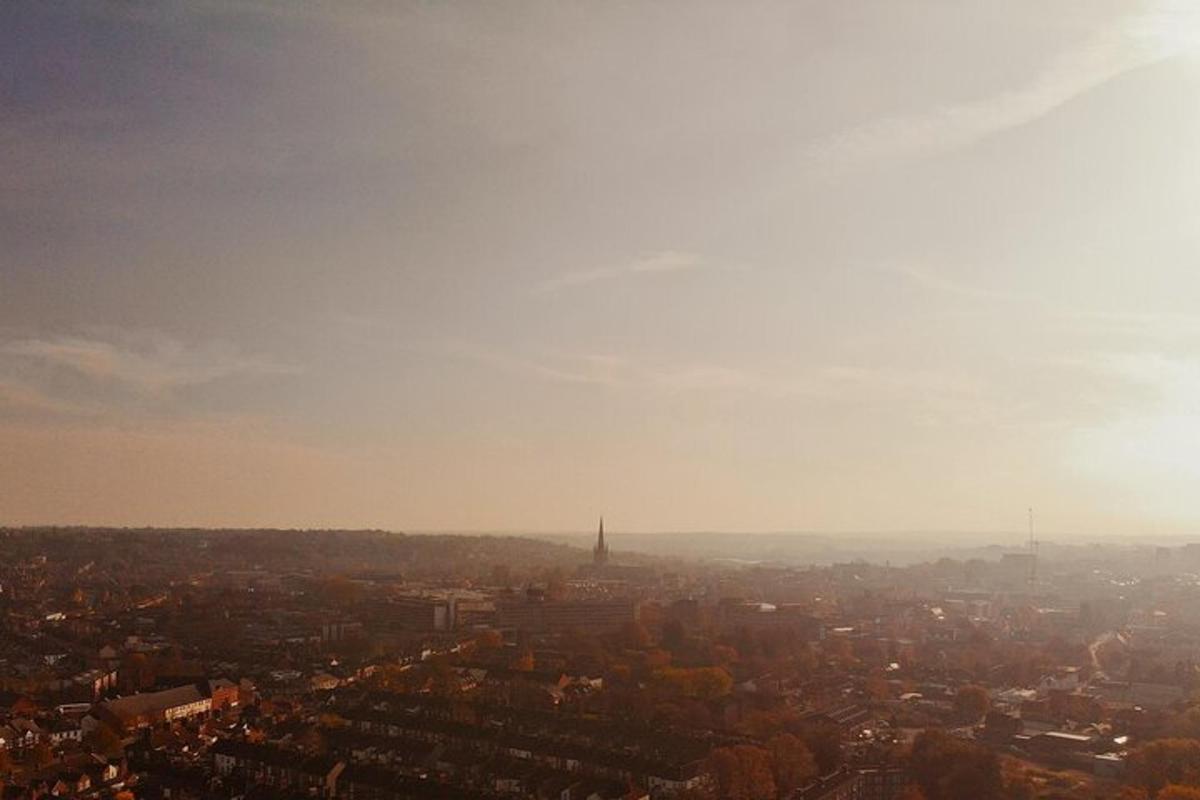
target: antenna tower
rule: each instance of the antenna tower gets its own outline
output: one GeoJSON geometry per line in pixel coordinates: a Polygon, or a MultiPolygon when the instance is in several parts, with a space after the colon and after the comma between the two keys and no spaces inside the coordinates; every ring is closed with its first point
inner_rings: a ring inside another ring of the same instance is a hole
{"type": "Polygon", "coordinates": [[[1029,582],[1031,585],[1036,583],[1037,579],[1037,559],[1039,542],[1034,538],[1034,531],[1033,508],[1028,508],[1028,547],[1031,557],[1030,561],[1029,582]]]}

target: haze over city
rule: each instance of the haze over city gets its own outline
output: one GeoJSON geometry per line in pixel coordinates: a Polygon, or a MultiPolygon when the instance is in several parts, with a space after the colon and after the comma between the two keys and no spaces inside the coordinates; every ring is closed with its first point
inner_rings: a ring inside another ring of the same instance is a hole
{"type": "Polygon", "coordinates": [[[0,5],[0,518],[7,524],[332,527],[545,532],[589,530],[602,512],[616,531],[959,531],[1021,535],[1031,505],[1048,535],[1166,535],[1192,531],[1200,520],[1200,321],[1196,223],[1200,205],[1200,15],[1190,2],[510,3],[494,4],[339,2],[38,3],[0,5]]]}
{"type": "Polygon", "coordinates": [[[0,0],[0,800],[1200,800],[1200,4],[1193,0],[435,0],[0,0]]]}

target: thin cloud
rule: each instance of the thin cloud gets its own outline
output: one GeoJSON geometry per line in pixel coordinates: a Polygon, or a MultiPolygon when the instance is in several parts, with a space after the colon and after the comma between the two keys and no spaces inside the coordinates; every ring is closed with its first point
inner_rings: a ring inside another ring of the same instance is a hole
{"type": "Polygon", "coordinates": [[[140,335],[111,340],[67,336],[23,339],[0,345],[0,354],[23,361],[72,372],[95,382],[116,384],[146,393],[159,393],[189,386],[195,386],[238,375],[274,375],[293,374],[298,370],[294,367],[243,355],[230,348],[214,344],[189,347],[172,338],[159,335],[140,335]]]}
{"type": "Polygon", "coordinates": [[[458,343],[439,346],[409,348],[431,352],[463,360],[475,362],[505,372],[555,383],[607,386],[617,386],[628,382],[631,365],[625,360],[615,356],[596,355],[550,356],[535,357],[511,354],[481,346],[458,343]]]}
{"type": "Polygon", "coordinates": [[[1200,316],[1163,311],[1148,312],[1128,311],[1104,311],[1074,307],[1046,297],[1026,293],[987,288],[946,278],[929,271],[909,266],[893,266],[885,271],[900,276],[913,285],[932,292],[966,300],[1025,306],[1067,325],[1100,333],[1114,334],[1163,342],[1200,340],[1200,316]]]}
{"type": "Polygon", "coordinates": [[[1045,302],[1028,295],[984,288],[952,280],[925,270],[907,265],[888,267],[885,271],[901,276],[907,281],[925,289],[940,293],[969,299],[1024,303],[1029,302],[1045,302]]]}
{"type": "Polygon", "coordinates": [[[536,287],[536,292],[549,292],[632,276],[645,276],[698,269],[705,265],[705,261],[695,253],[667,250],[639,257],[629,262],[583,271],[571,272],[548,279],[536,287]]]}
{"type": "Polygon", "coordinates": [[[55,415],[82,415],[88,413],[88,410],[77,404],[53,397],[41,389],[18,381],[4,380],[0,382],[0,410],[25,414],[31,413],[55,415]]]}
{"type": "Polygon", "coordinates": [[[931,112],[895,117],[868,124],[819,143],[810,151],[816,159],[837,164],[916,156],[955,149],[997,133],[1018,128],[1044,118],[1073,99],[1137,68],[1159,62],[1196,47],[1200,39],[1200,15],[1180,4],[1162,3],[1151,13],[1131,19],[1119,28],[1106,30],[1054,60],[1029,85],[977,100],[939,108],[931,112]]]}
{"type": "Polygon", "coordinates": [[[589,385],[615,390],[668,395],[735,395],[772,400],[793,400],[828,401],[848,397],[885,393],[898,398],[909,396],[924,404],[947,402],[955,398],[978,398],[979,386],[967,377],[930,371],[843,365],[812,365],[799,368],[782,365],[772,369],[755,369],[708,362],[676,362],[639,359],[613,354],[544,353],[515,355],[483,347],[458,344],[435,349],[441,354],[467,360],[522,377],[551,383],[589,385]]]}

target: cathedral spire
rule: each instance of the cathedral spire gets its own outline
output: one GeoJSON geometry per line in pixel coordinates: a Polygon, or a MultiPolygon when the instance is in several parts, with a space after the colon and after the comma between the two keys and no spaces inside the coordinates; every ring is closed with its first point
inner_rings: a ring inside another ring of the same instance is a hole
{"type": "Polygon", "coordinates": [[[608,547],[605,541],[603,516],[600,517],[598,536],[597,542],[593,550],[593,555],[594,563],[598,565],[606,564],[609,553],[608,547]]]}

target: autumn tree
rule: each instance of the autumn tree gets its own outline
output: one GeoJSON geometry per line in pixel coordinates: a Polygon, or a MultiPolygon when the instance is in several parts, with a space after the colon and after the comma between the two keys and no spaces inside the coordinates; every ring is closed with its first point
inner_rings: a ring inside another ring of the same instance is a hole
{"type": "Polygon", "coordinates": [[[645,669],[651,672],[671,666],[673,657],[670,651],[659,648],[653,648],[642,653],[642,663],[645,669]]]}
{"type": "Polygon", "coordinates": [[[716,789],[717,798],[730,798],[734,796],[735,791],[740,791],[740,781],[738,760],[736,755],[730,747],[720,747],[712,750],[705,763],[705,771],[716,789]]]}
{"type": "Polygon", "coordinates": [[[928,800],[1001,800],[1004,796],[1004,787],[999,761],[995,753],[987,748],[949,735],[939,730],[926,730],[917,736],[912,746],[910,765],[914,778],[928,800]]]}
{"type": "Polygon", "coordinates": [[[745,713],[738,725],[739,731],[758,739],[767,739],[779,733],[783,732],[790,723],[799,723],[797,715],[786,709],[775,710],[755,709],[745,713]]]}
{"type": "Polygon", "coordinates": [[[990,701],[986,688],[975,685],[968,685],[960,688],[955,696],[954,705],[955,711],[961,719],[972,722],[977,721],[986,714],[990,707],[990,701]]]}
{"type": "Polygon", "coordinates": [[[1162,789],[1157,795],[1155,800],[1200,800],[1200,788],[1192,786],[1173,784],[1169,784],[1162,789]]]}
{"type": "Polygon", "coordinates": [[[39,769],[43,768],[54,762],[55,758],[53,750],[47,742],[39,741],[31,748],[30,755],[30,760],[35,767],[39,769]]]}
{"type": "Polygon", "coordinates": [[[1127,760],[1127,776],[1130,783],[1143,788],[1152,796],[1168,784],[1200,784],[1200,740],[1190,739],[1159,739],[1145,744],[1133,750],[1127,760]]]}
{"type": "Polygon", "coordinates": [[[108,756],[118,755],[124,750],[120,736],[106,724],[101,723],[97,725],[85,736],[84,741],[93,751],[108,756]]]}
{"type": "Polygon", "coordinates": [[[1122,786],[1117,789],[1116,793],[1108,796],[1106,800],[1150,800],[1149,796],[1145,790],[1139,787],[1129,786],[1122,786]]]}
{"type": "Polygon", "coordinates": [[[553,567],[545,574],[545,597],[549,600],[560,600],[565,598],[567,593],[566,579],[562,569],[558,567],[553,567]]]}
{"type": "Polygon", "coordinates": [[[740,654],[738,650],[732,646],[720,644],[713,644],[711,648],[711,657],[714,663],[721,666],[726,666],[737,663],[740,659],[740,654]]]}
{"type": "Polygon", "coordinates": [[[511,585],[513,581],[511,567],[507,564],[496,564],[492,566],[488,580],[491,585],[497,587],[507,587],[511,585]]]}
{"type": "Polygon", "coordinates": [[[323,580],[317,589],[324,600],[334,606],[346,607],[358,601],[362,594],[362,587],[344,575],[336,575],[323,580]]]}
{"type": "Polygon", "coordinates": [[[716,788],[718,800],[774,800],[777,794],[772,771],[771,755],[765,750],[749,745],[739,745],[714,749],[706,762],[706,769],[716,788]]]}
{"type": "Polygon", "coordinates": [[[486,630],[480,632],[475,638],[474,642],[477,649],[482,652],[487,652],[497,650],[503,646],[503,638],[501,634],[494,630],[486,630]]]}
{"type": "Polygon", "coordinates": [[[142,653],[129,653],[122,661],[119,672],[119,676],[123,684],[134,692],[153,687],[155,680],[155,673],[146,655],[142,653]]]}
{"type": "Polygon", "coordinates": [[[511,663],[510,668],[517,671],[528,672],[532,671],[535,666],[535,659],[531,650],[525,650],[516,657],[511,663]]]}
{"type": "Polygon", "coordinates": [[[318,723],[320,727],[326,729],[339,730],[347,727],[349,723],[344,717],[332,712],[323,712],[318,715],[318,723]]]}
{"type": "Polygon", "coordinates": [[[853,655],[853,649],[850,641],[843,637],[830,637],[822,642],[820,646],[824,657],[839,667],[847,668],[857,663],[853,655]]]}
{"type": "Polygon", "coordinates": [[[316,754],[326,754],[330,745],[326,733],[316,726],[307,726],[295,739],[296,743],[305,751],[316,754]]]}
{"type": "Polygon", "coordinates": [[[777,790],[775,785],[770,754],[763,749],[749,745],[738,745],[733,748],[740,764],[745,783],[745,800],[774,800],[777,790]]]}
{"type": "Polygon", "coordinates": [[[676,619],[671,619],[664,622],[661,631],[661,646],[670,651],[677,651],[684,645],[686,638],[686,634],[685,629],[681,621],[676,619]]]}
{"type": "Polygon", "coordinates": [[[431,694],[443,698],[454,698],[462,693],[462,682],[460,676],[443,656],[429,660],[426,665],[428,678],[427,685],[431,694]]]}
{"type": "Polygon", "coordinates": [[[641,650],[648,648],[652,641],[651,637],[645,626],[637,621],[631,621],[624,624],[620,634],[622,643],[627,647],[632,649],[641,650]]]}
{"type": "Polygon", "coordinates": [[[890,697],[891,691],[891,687],[886,678],[877,672],[874,672],[865,679],[864,684],[864,691],[870,700],[877,702],[881,702],[886,700],[890,697]]]}
{"type": "Polygon", "coordinates": [[[797,726],[793,732],[801,738],[815,759],[819,774],[829,774],[841,766],[844,760],[844,755],[841,742],[842,737],[839,729],[835,726],[828,724],[802,724],[797,726]]]}
{"type": "Polygon", "coordinates": [[[714,667],[682,668],[666,667],[655,672],[653,677],[656,685],[667,692],[685,697],[707,701],[727,695],[732,690],[732,678],[725,669],[714,667]]]}
{"type": "Polygon", "coordinates": [[[771,757],[774,781],[779,792],[786,796],[806,783],[816,776],[817,770],[815,759],[802,739],[792,734],[784,733],[771,738],[767,743],[767,749],[771,757]]]}

